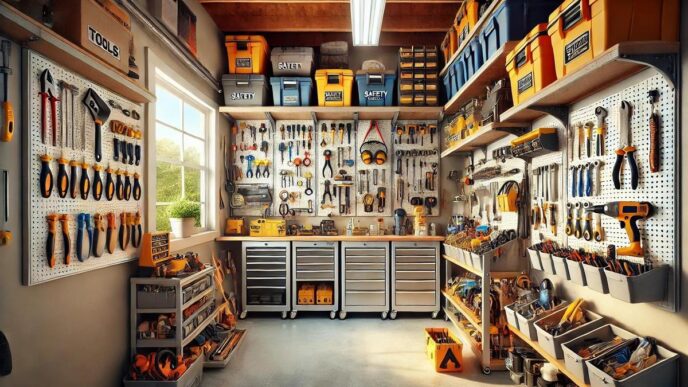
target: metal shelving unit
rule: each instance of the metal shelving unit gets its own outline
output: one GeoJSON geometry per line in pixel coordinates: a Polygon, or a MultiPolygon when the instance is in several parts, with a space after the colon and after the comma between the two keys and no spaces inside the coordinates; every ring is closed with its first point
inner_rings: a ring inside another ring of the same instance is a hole
{"type": "Polygon", "coordinates": [[[330,311],[330,318],[334,319],[339,308],[339,251],[337,242],[292,242],[292,255],[293,257],[291,266],[293,275],[291,285],[291,309],[290,318],[294,319],[299,311],[330,311]],[[299,284],[304,282],[311,283],[322,283],[324,282],[332,284],[333,298],[333,304],[299,305],[297,294],[299,284]]]}
{"type": "Polygon", "coordinates": [[[391,285],[392,305],[389,317],[394,320],[398,312],[432,312],[432,318],[436,318],[440,310],[440,295],[439,291],[440,271],[439,244],[431,242],[392,242],[392,252],[391,285]]]}
{"type": "Polygon", "coordinates": [[[390,262],[389,242],[341,242],[342,254],[342,305],[339,315],[340,319],[345,319],[348,312],[380,312],[382,319],[386,319],[390,308],[389,293],[390,288],[388,271],[390,262]]]}
{"type": "Polygon", "coordinates": [[[249,311],[264,312],[281,312],[282,318],[286,319],[291,306],[291,251],[289,242],[274,242],[242,242],[242,310],[240,318],[244,319],[249,311]]]}

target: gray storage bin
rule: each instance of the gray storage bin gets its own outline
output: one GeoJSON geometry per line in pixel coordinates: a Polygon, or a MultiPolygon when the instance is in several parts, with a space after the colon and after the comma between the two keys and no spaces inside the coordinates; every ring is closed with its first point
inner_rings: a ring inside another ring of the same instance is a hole
{"type": "Polygon", "coordinates": [[[543,270],[542,264],[540,259],[539,252],[536,250],[532,248],[528,248],[527,251],[529,256],[530,262],[532,268],[538,270],[543,270]]]}
{"type": "Polygon", "coordinates": [[[129,380],[125,378],[123,381],[123,386],[128,387],[197,387],[202,385],[203,367],[205,360],[204,356],[199,356],[194,362],[178,380],[174,381],[163,381],[141,380],[129,380]]]}
{"type": "Polygon", "coordinates": [[[586,362],[590,379],[591,387],[606,387],[610,386],[621,387],[641,387],[654,386],[661,387],[678,386],[678,367],[679,355],[663,347],[657,345],[658,362],[653,365],[639,372],[621,380],[615,380],[614,378],[598,368],[590,362],[586,362]]]}
{"type": "Polygon", "coordinates": [[[510,325],[516,328],[519,328],[518,318],[517,317],[515,309],[516,309],[516,303],[512,303],[504,307],[504,309],[507,321],[510,325]]]}
{"type": "Polygon", "coordinates": [[[142,291],[138,290],[137,293],[137,307],[143,309],[175,308],[176,304],[176,292],[172,290],[168,292],[152,292],[142,291]]]}
{"type": "Polygon", "coordinates": [[[182,293],[183,303],[186,303],[191,300],[194,296],[194,286],[190,285],[188,286],[182,290],[182,293]]]}
{"type": "Polygon", "coordinates": [[[519,244],[514,241],[512,241],[501,247],[502,254],[498,255],[494,254],[489,254],[490,264],[490,271],[501,271],[505,272],[510,271],[522,271],[525,267],[521,259],[521,256],[519,252],[519,244]]]}
{"type": "Polygon", "coordinates": [[[562,277],[568,280],[570,279],[569,271],[566,263],[567,259],[562,257],[558,257],[554,255],[550,255],[553,262],[555,272],[561,277],[562,277]]]}
{"type": "Polygon", "coordinates": [[[471,261],[471,266],[481,272],[483,271],[483,260],[482,256],[479,255],[474,253],[470,253],[471,261]]]}
{"type": "MultiPolygon", "coordinates": [[[[607,341],[612,339],[616,336],[626,339],[636,338],[637,336],[627,331],[610,324],[607,324],[578,337],[570,341],[563,343],[562,346],[566,368],[576,376],[578,380],[584,380],[586,384],[590,382],[586,361],[579,356],[575,349],[588,339],[599,339],[603,341],[607,341]]],[[[603,352],[600,356],[605,354],[607,352],[603,352]]],[[[587,360],[593,360],[593,358],[587,360]]]]}
{"type": "MultiPolygon", "coordinates": [[[[516,318],[517,316],[519,330],[527,337],[531,340],[537,340],[537,332],[535,328],[534,323],[540,319],[555,313],[568,306],[568,301],[562,300],[560,304],[556,306],[552,309],[538,316],[533,317],[529,319],[520,314],[518,310],[516,312],[516,318]]],[[[536,300],[526,305],[527,306],[533,303],[538,302],[536,300]]]]}
{"type": "Polygon", "coordinates": [[[268,87],[265,75],[233,74],[226,74],[222,76],[222,81],[225,105],[230,106],[266,106],[268,103],[268,87]]]}
{"type": "Polygon", "coordinates": [[[590,331],[597,328],[603,324],[603,317],[593,312],[583,309],[584,314],[589,321],[558,336],[553,336],[542,328],[541,325],[546,322],[559,321],[565,312],[565,309],[561,309],[545,317],[541,318],[534,323],[537,333],[537,339],[540,346],[549,354],[559,359],[563,358],[563,352],[561,344],[590,331]]]}
{"type": "Polygon", "coordinates": [[[583,263],[582,266],[584,270],[586,279],[587,286],[592,289],[596,291],[604,294],[608,293],[608,288],[607,279],[604,273],[604,268],[600,268],[590,265],[583,263]]]}
{"type": "Polygon", "coordinates": [[[585,273],[583,268],[583,264],[580,262],[567,259],[566,263],[571,281],[579,285],[583,286],[587,285],[585,273]]]}
{"type": "Polygon", "coordinates": [[[557,274],[552,257],[552,254],[549,253],[539,252],[540,260],[541,260],[542,268],[546,273],[552,275],[557,274]]]}
{"type": "Polygon", "coordinates": [[[631,303],[652,302],[665,300],[668,270],[668,265],[662,265],[642,274],[634,276],[628,276],[610,271],[605,269],[604,273],[606,278],[610,295],[615,298],[631,303]]]}
{"type": "Polygon", "coordinates": [[[314,55],[314,51],[312,47],[276,47],[271,50],[271,55],[272,71],[274,76],[286,76],[309,77],[313,69],[314,55]]]}
{"type": "Polygon", "coordinates": [[[468,265],[472,265],[472,261],[471,254],[470,252],[466,250],[460,249],[461,254],[463,259],[463,262],[468,265]]]}

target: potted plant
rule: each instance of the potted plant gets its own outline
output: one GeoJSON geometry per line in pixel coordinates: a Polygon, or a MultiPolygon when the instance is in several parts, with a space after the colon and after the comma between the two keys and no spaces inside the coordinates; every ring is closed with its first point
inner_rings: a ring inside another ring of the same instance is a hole
{"type": "Polygon", "coordinates": [[[200,203],[187,200],[188,199],[180,199],[169,206],[167,210],[170,222],[172,233],[178,238],[185,238],[192,235],[195,227],[199,225],[200,219],[200,203]]]}

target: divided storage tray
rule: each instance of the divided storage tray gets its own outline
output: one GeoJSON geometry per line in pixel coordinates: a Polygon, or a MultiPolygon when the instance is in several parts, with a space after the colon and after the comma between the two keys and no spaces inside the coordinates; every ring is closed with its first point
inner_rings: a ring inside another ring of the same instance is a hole
{"type": "Polygon", "coordinates": [[[291,281],[290,275],[291,271],[291,254],[289,242],[274,242],[242,242],[242,249],[243,260],[242,265],[242,311],[241,318],[245,318],[247,312],[251,311],[274,312],[282,312],[282,317],[286,318],[291,306],[291,293],[290,289],[291,281]]]}
{"type": "Polygon", "coordinates": [[[389,297],[390,286],[388,269],[390,264],[389,247],[389,242],[341,242],[342,258],[342,305],[339,318],[345,318],[348,311],[359,312],[381,312],[382,319],[386,318],[390,308],[389,297]]]}
{"type": "Polygon", "coordinates": [[[395,318],[398,311],[424,312],[432,312],[434,317],[439,313],[440,307],[439,277],[440,273],[439,266],[439,244],[431,242],[392,242],[392,310],[389,318],[395,318]]]}

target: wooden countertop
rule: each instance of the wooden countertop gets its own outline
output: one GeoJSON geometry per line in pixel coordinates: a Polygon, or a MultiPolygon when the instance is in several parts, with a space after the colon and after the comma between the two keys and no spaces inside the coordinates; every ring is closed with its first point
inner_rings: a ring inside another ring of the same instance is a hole
{"type": "Polygon", "coordinates": [[[311,241],[318,242],[335,242],[339,241],[346,242],[386,242],[390,241],[395,242],[440,242],[445,240],[445,236],[415,236],[411,235],[403,236],[392,235],[374,236],[354,236],[338,235],[336,236],[297,236],[275,237],[260,237],[238,236],[225,236],[216,238],[216,242],[230,242],[273,241],[298,241],[307,242],[311,241]]]}

